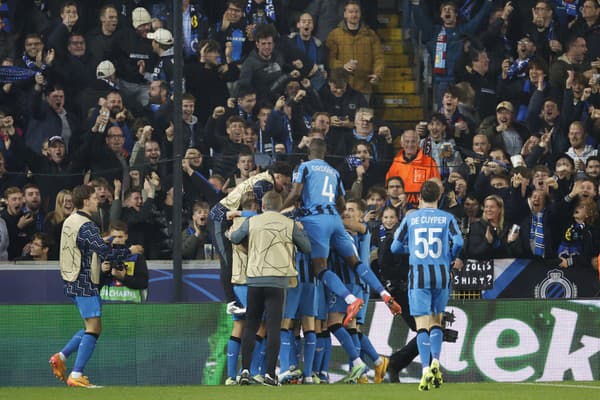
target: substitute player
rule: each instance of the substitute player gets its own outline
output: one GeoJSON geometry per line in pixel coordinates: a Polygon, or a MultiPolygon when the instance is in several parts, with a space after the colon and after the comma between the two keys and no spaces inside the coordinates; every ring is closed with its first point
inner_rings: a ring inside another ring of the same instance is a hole
{"type": "Polygon", "coordinates": [[[399,253],[408,243],[409,254],[409,283],[408,295],[411,314],[415,317],[417,332],[417,344],[423,367],[423,372],[419,387],[420,391],[429,390],[433,384],[437,389],[443,382],[439,361],[443,337],[442,317],[449,298],[450,290],[450,270],[452,266],[460,269],[463,265],[456,258],[463,245],[463,238],[458,224],[453,215],[437,209],[437,203],[441,194],[439,186],[434,181],[426,181],[421,187],[419,209],[405,217],[396,231],[391,248],[393,253],[399,253]]]}
{"type": "Polygon", "coordinates": [[[49,361],[55,376],[59,379],[66,382],[68,386],[92,388],[97,386],[90,383],[87,377],[83,375],[84,368],[92,355],[101,332],[101,305],[99,293],[100,277],[100,257],[105,260],[113,262],[122,262],[131,254],[143,254],[143,247],[139,245],[114,247],[103,240],[98,227],[90,216],[98,210],[98,201],[93,186],[81,185],[74,188],[73,193],[73,203],[77,211],[71,214],[65,221],[61,232],[59,264],[65,293],[75,303],[84,322],[85,328],[77,332],[59,353],[54,354],[49,361]],[[73,352],[78,352],[72,372],[67,379],[65,361],[73,352]]]}

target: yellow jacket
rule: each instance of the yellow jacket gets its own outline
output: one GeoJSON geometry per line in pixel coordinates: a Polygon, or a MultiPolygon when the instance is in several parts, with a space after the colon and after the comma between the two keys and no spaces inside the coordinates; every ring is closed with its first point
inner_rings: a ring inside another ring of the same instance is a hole
{"type": "Polygon", "coordinates": [[[328,50],[328,63],[330,69],[341,68],[350,60],[357,60],[358,63],[354,72],[350,74],[349,83],[351,87],[363,93],[370,94],[373,90],[373,86],[369,81],[368,75],[375,74],[381,78],[383,77],[384,69],[384,57],[380,39],[374,31],[361,23],[358,33],[354,36],[347,28],[343,20],[337,27],[331,31],[326,41],[326,46],[328,50]]]}

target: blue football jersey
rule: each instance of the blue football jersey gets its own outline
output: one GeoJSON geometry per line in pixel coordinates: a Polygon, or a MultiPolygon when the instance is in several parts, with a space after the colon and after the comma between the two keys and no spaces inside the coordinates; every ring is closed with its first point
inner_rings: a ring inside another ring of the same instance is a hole
{"type": "Polygon", "coordinates": [[[448,288],[450,284],[449,276],[452,262],[463,247],[463,238],[457,222],[453,215],[444,211],[432,208],[424,208],[411,213],[406,216],[394,234],[394,240],[391,247],[392,253],[400,253],[404,246],[408,245],[410,266],[409,277],[409,288],[448,288]]]}
{"type": "Polygon", "coordinates": [[[319,206],[321,207],[330,206],[335,209],[336,198],[339,196],[345,196],[345,192],[338,171],[323,160],[318,159],[314,159],[301,164],[298,169],[294,174],[293,183],[303,183],[303,188],[301,197],[304,210],[314,210],[319,206]]]}
{"type": "Polygon", "coordinates": [[[314,283],[314,274],[313,269],[310,262],[310,256],[297,251],[295,257],[296,271],[297,269],[298,274],[297,276],[298,282],[305,283],[314,283]]]}

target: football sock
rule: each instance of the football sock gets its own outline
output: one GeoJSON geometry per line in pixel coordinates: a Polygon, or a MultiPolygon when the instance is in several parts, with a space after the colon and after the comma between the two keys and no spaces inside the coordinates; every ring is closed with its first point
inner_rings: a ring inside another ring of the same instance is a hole
{"type": "Polygon", "coordinates": [[[290,330],[284,329],[280,329],[280,350],[279,354],[280,364],[280,369],[281,373],[282,373],[288,370],[290,366],[291,342],[292,334],[290,330]]]}
{"type": "MultiPolygon", "coordinates": [[[[361,355],[361,351],[356,329],[354,328],[346,328],[359,355],[359,358],[361,355]]],[[[348,363],[352,364],[353,359],[351,357],[348,363]]]]}
{"type": "Polygon", "coordinates": [[[81,330],[75,333],[74,335],[61,351],[65,358],[68,358],[73,352],[77,351],[80,345],[82,338],[85,333],[85,329],[81,329],[81,330]]]}
{"type": "Polygon", "coordinates": [[[351,366],[353,367],[357,367],[356,366],[365,364],[363,360],[359,357],[355,359],[354,358],[351,362],[351,366]]]}
{"type": "Polygon", "coordinates": [[[98,335],[91,333],[86,332],[83,336],[80,343],[78,350],[76,360],[73,369],[74,372],[83,372],[85,366],[93,354],[98,337],[98,335]]]}
{"type": "Polygon", "coordinates": [[[236,379],[237,372],[238,358],[241,346],[241,339],[236,337],[230,336],[227,346],[227,376],[233,379],[236,379]]]}
{"type": "MultiPolygon", "coordinates": [[[[369,358],[375,362],[380,359],[379,355],[375,349],[373,345],[367,335],[362,334],[364,333],[360,333],[358,334],[360,341],[361,349],[369,358]]],[[[377,363],[374,365],[378,365],[377,363]]]]}
{"type": "Polygon", "coordinates": [[[266,372],[266,359],[267,341],[268,337],[265,337],[261,344],[261,346],[259,356],[259,374],[263,376],[266,372]]]}
{"type": "Polygon", "coordinates": [[[295,367],[299,367],[299,360],[301,359],[302,347],[302,338],[303,337],[299,336],[294,337],[293,332],[291,333],[292,337],[292,346],[290,356],[290,364],[294,366],[295,367]]]}
{"type": "Polygon", "coordinates": [[[360,340],[358,336],[358,333],[356,328],[349,328],[351,329],[347,329],[347,330],[351,337],[356,349],[360,356],[361,349],[360,340]]]}
{"type": "Polygon", "coordinates": [[[379,280],[373,272],[370,267],[369,267],[364,263],[360,262],[356,267],[356,271],[362,280],[371,288],[376,292],[380,293],[384,290],[383,286],[379,280]]]}
{"type": "Polygon", "coordinates": [[[259,375],[262,364],[261,350],[262,346],[265,341],[261,336],[256,335],[256,341],[254,349],[252,354],[250,371],[252,376],[259,375]]]}
{"type": "Polygon", "coordinates": [[[437,326],[433,326],[430,330],[429,334],[431,346],[431,355],[433,359],[439,360],[440,356],[443,339],[443,331],[441,327],[437,326]]]}
{"type": "Polygon", "coordinates": [[[428,330],[424,329],[420,329],[417,333],[417,345],[423,368],[429,367],[431,356],[431,352],[430,339],[428,330]]]}
{"type": "MultiPolygon", "coordinates": [[[[317,333],[315,352],[314,351],[313,371],[320,372],[323,359],[325,352],[325,339],[326,335],[323,332],[317,333]]],[[[306,348],[305,350],[305,356],[306,354],[306,348]]],[[[306,359],[305,362],[306,364],[306,359]]]]}
{"type": "Polygon", "coordinates": [[[311,377],[313,370],[313,364],[315,356],[315,352],[317,344],[317,339],[316,335],[314,331],[305,331],[304,334],[304,357],[303,359],[304,363],[304,367],[303,372],[305,377],[311,377]]]}
{"type": "Polygon", "coordinates": [[[331,335],[329,330],[326,330],[321,333],[324,335],[324,343],[323,360],[320,369],[321,372],[327,373],[328,371],[331,356],[332,350],[332,346],[331,335]]]}
{"type": "Polygon", "coordinates": [[[341,324],[335,324],[331,326],[330,325],[329,329],[334,335],[338,340],[352,361],[359,358],[359,354],[353,341],[350,335],[347,330],[343,328],[341,324]]]}
{"type": "MultiPolygon", "coordinates": [[[[336,274],[329,270],[324,270],[319,273],[319,277],[327,287],[330,290],[342,298],[346,299],[351,294],[341,280],[336,274]]],[[[345,301],[350,304],[347,300],[345,301]]]]}

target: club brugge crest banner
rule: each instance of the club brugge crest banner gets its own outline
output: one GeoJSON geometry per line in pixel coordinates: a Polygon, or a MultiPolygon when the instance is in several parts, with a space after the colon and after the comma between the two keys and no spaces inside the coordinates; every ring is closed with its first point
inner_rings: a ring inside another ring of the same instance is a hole
{"type": "Polygon", "coordinates": [[[600,285],[597,272],[591,268],[561,268],[550,263],[546,263],[542,260],[518,259],[494,259],[494,282],[493,289],[482,291],[482,297],[486,299],[505,298],[533,298],[556,299],[588,298],[598,296],[600,292],[600,285]]]}

